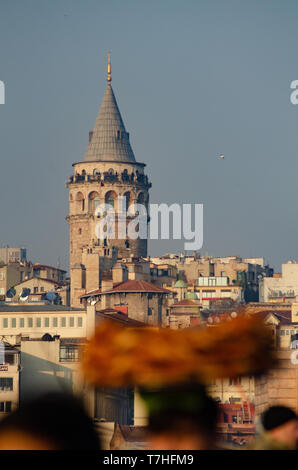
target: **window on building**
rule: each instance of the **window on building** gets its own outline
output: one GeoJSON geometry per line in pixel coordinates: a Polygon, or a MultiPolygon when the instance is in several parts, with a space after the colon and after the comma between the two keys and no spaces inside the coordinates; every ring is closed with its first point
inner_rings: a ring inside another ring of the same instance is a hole
{"type": "Polygon", "coordinates": [[[58,319],[59,318],[55,317],[53,319],[53,327],[56,328],[58,327],[58,319]]]}
{"type": "Polygon", "coordinates": [[[0,402],[0,412],[4,413],[8,413],[11,412],[11,401],[7,402],[0,402]]]}
{"type": "Polygon", "coordinates": [[[44,287],[41,287],[40,290],[40,292],[44,292],[44,287]]]}
{"type": "Polygon", "coordinates": [[[66,327],[66,317],[62,317],[61,320],[61,327],[66,327]]]}
{"type": "Polygon", "coordinates": [[[15,355],[10,353],[5,353],[5,363],[10,365],[14,365],[15,363],[15,355]]]}
{"type": "Polygon", "coordinates": [[[38,287],[34,287],[34,294],[38,293],[38,287]]]}
{"type": "Polygon", "coordinates": [[[69,327],[74,327],[74,317],[70,317],[69,320],[69,327]]]}
{"type": "Polygon", "coordinates": [[[285,331],[283,330],[281,330],[280,333],[281,336],[284,336],[285,335],[285,331]]]}
{"type": "Polygon", "coordinates": [[[37,318],[36,319],[36,327],[41,327],[41,318],[39,317],[37,318]]]}
{"type": "Polygon", "coordinates": [[[78,317],[77,321],[77,325],[78,327],[82,327],[83,325],[83,321],[82,317],[78,317]]]}
{"type": "Polygon", "coordinates": [[[24,322],[25,324],[24,319],[25,318],[20,318],[19,321],[19,326],[20,328],[24,328],[24,322]]]}
{"type": "Polygon", "coordinates": [[[8,328],[8,318],[3,318],[3,328],[8,328]]]}
{"type": "Polygon", "coordinates": [[[79,349],[77,345],[66,345],[60,347],[60,361],[63,362],[75,362],[79,361],[79,349]]]}
{"type": "Polygon", "coordinates": [[[5,377],[0,377],[0,391],[4,392],[5,391],[12,391],[13,389],[13,378],[5,377]]]}
{"type": "Polygon", "coordinates": [[[236,386],[241,385],[241,377],[232,377],[234,378],[230,378],[229,381],[229,385],[232,386],[236,386]]]}
{"type": "Polygon", "coordinates": [[[33,318],[28,318],[27,320],[27,324],[28,328],[32,328],[33,326],[33,318]]]}
{"type": "Polygon", "coordinates": [[[11,326],[12,328],[16,328],[16,318],[12,318],[11,321],[11,326]]]}
{"type": "Polygon", "coordinates": [[[44,327],[49,327],[49,322],[50,324],[49,317],[45,317],[47,318],[44,318],[44,327]]]}

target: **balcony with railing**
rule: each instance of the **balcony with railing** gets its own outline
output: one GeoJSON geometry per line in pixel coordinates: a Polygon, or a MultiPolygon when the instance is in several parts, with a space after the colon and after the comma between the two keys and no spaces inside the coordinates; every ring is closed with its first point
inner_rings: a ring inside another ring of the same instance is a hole
{"type": "Polygon", "coordinates": [[[119,174],[116,172],[109,171],[101,173],[97,172],[93,174],[89,174],[83,173],[70,176],[67,182],[67,186],[68,185],[85,182],[90,183],[98,182],[98,183],[102,182],[112,184],[116,183],[121,184],[135,184],[149,188],[153,185],[148,181],[148,176],[141,173],[133,172],[129,174],[127,171],[123,171],[123,172],[119,174]]]}

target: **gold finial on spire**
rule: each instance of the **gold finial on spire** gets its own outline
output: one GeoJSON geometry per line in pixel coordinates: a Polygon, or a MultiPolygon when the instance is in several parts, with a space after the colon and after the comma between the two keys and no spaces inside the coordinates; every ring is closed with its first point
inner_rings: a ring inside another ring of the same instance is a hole
{"type": "Polygon", "coordinates": [[[107,82],[110,84],[112,80],[111,75],[111,54],[109,51],[108,56],[108,60],[107,75],[108,73],[107,78],[107,82]]]}

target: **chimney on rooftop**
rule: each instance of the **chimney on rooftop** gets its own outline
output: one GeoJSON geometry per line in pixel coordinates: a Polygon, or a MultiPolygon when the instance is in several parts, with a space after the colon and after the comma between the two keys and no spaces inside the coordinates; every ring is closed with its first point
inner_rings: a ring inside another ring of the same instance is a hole
{"type": "Polygon", "coordinates": [[[104,292],[109,291],[109,290],[113,289],[113,280],[102,280],[101,283],[101,291],[104,292]]]}

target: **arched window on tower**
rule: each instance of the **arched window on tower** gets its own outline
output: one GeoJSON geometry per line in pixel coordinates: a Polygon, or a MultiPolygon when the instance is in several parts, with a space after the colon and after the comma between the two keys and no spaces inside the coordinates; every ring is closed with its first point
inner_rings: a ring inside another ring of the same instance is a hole
{"type": "Polygon", "coordinates": [[[145,196],[143,192],[140,192],[137,197],[137,204],[142,205],[143,205],[146,210],[146,205],[145,196]]]}
{"type": "Polygon", "coordinates": [[[129,207],[133,202],[133,198],[132,194],[128,191],[129,192],[126,192],[122,195],[126,198],[125,203],[125,208],[127,212],[129,207]]]}
{"type": "Polygon", "coordinates": [[[84,195],[80,192],[78,192],[76,196],[76,200],[77,208],[78,211],[84,211],[85,209],[85,202],[84,195]]]}
{"type": "Polygon", "coordinates": [[[105,203],[109,205],[114,208],[115,212],[117,209],[117,195],[114,191],[110,191],[106,193],[105,198],[105,203]]]}
{"type": "Polygon", "coordinates": [[[94,213],[96,209],[100,203],[99,194],[96,192],[94,191],[90,193],[88,197],[89,202],[87,203],[89,204],[88,209],[89,212],[94,213]]]}

